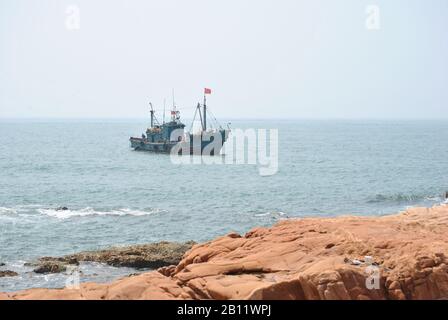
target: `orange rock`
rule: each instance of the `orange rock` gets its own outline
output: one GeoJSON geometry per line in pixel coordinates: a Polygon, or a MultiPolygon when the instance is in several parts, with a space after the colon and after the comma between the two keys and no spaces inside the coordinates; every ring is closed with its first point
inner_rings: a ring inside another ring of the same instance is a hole
{"type": "Polygon", "coordinates": [[[285,220],[270,228],[256,228],[242,236],[232,233],[209,242],[196,245],[186,253],[179,264],[143,274],[124,278],[109,284],[84,283],[79,289],[34,289],[0,295],[0,299],[296,299],[351,299],[356,300],[379,299],[448,299],[448,205],[431,208],[414,208],[400,214],[380,217],[362,217],[312,218],[285,220]]]}

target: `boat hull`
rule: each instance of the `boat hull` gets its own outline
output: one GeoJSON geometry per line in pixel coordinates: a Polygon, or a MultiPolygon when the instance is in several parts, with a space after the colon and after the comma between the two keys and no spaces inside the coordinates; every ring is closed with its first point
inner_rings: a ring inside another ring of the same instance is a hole
{"type": "MultiPolygon", "coordinates": [[[[144,151],[156,153],[162,153],[169,154],[175,146],[179,150],[178,154],[181,155],[187,154],[194,155],[203,155],[205,149],[209,144],[213,143],[213,139],[209,141],[200,140],[201,145],[199,149],[199,144],[196,146],[192,143],[184,141],[174,142],[171,141],[153,142],[148,141],[148,139],[144,138],[131,137],[130,140],[131,147],[136,151],[144,151]]],[[[219,155],[222,148],[224,144],[228,137],[229,131],[227,130],[220,130],[221,138],[221,143],[217,144],[215,143],[212,150],[207,151],[207,155],[219,155]]],[[[194,136],[190,134],[190,141],[194,141],[194,136]]]]}

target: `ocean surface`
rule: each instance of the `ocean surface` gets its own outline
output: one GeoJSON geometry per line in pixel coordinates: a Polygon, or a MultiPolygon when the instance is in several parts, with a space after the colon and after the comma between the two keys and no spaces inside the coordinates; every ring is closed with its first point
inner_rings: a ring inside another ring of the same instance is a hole
{"type": "MultiPolygon", "coordinates": [[[[274,120],[232,121],[232,128],[277,128],[279,132],[279,171],[273,176],[260,176],[256,165],[174,165],[168,155],[137,152],[130,149],[128,140],[131,135],[140,136],[147,125],[147,121],[81,120],[0,120],[0,263],[4,263],[0,270],[15,270],[20,276],[0,278],[0,292],[33,287],[64,287],[67,275],[36,275],[24,263],[42,256],[55,256],[119,245],[145,243],[162,240],[177,241],[204,241],[233,231],[244,233],[256,226],[270,226],[280,219],[314,216],[335,216],[344,214],[381,215],[397,212],[412,206],[430,206],[444,202],[443,193],[448,190],[448,121],[398,121],[274,120]],[[68,211],[56,211],[59,206],[69,207],[68,211]]],[[[136,271],[131,269],[115,268],[97,264],[83,264],[81,281],[107,281],[136,271]]]]}

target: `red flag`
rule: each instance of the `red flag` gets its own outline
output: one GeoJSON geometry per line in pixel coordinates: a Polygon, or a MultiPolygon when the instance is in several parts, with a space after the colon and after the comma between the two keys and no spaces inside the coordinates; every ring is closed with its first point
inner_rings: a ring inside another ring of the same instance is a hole
{"type": "Polygon", "coordinates": [[[212,90],[208,88],[205,88],[204,90],[204,94],[211,94],[212,92],[212,90]]]}

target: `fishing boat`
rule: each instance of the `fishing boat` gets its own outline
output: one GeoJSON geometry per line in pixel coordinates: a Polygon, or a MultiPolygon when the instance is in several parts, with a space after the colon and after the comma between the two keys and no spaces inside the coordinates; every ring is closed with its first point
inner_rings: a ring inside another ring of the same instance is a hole
{"type": "Polygon", "coordinates": [[[181,155],[189,154],[192,155],[219,155],[221,150],[229,135],[230,131],[229,125],[225,130],[216,120],[217,127],[208,126],[207,121],[208,114],[206,96],[210,94],[212,89],[204,88],[204,100],[202,106],[199,102],[196,107],[191,127],[190,132],[185,132],[185,124],[180,121],[180,112],[177,108],[173,100],[173,107],[170,113],[171,116],[170,121],[160,123],[156,117],[152,103],[150,103],[150,126],[141,137],[130,137],[131,148],[137,151],[146,151],[158,153],[175,153],[181,155]],[[199,115],[200,123],[200,131],[192,133],[193,124],[199,115]]]}

